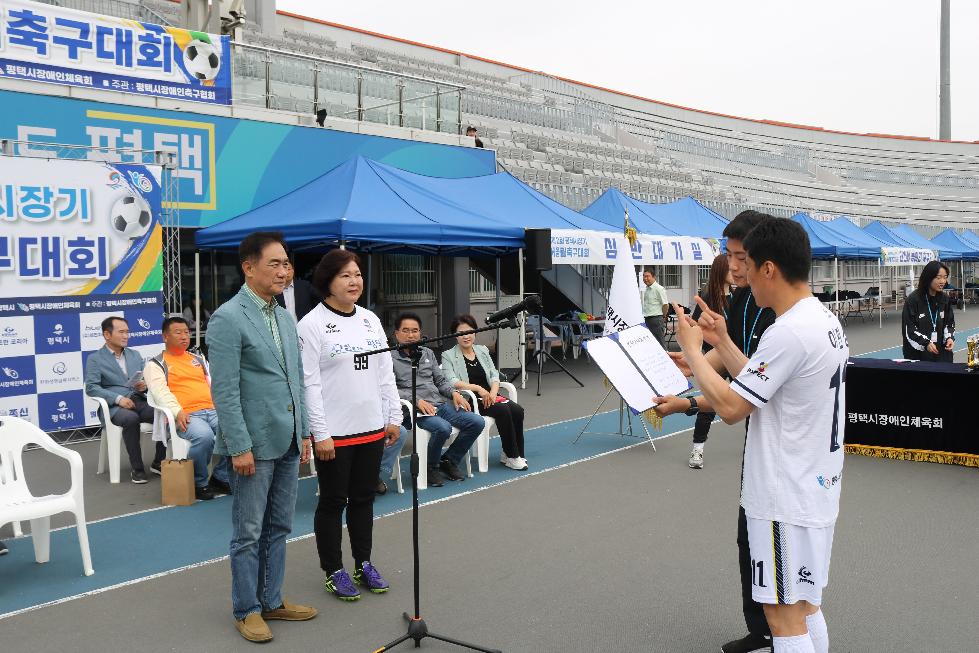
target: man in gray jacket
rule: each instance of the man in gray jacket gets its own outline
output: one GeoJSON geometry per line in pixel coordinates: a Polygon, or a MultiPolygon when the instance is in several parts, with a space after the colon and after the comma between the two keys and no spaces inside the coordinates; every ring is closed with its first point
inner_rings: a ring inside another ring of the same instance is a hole
{"type": "MultiPolygon", "coordinates": [[[[472,412],[472,408],[462,395],[454,389],[442,372],[434,352],[427,347],[419,346],[420,357],[417,375],[417,399],[418,427],[429,431],[431,435],[428,447],[428,487],[439,487],[443,485],[443,475],[454,481],[461,481],[466,478],[459,468],[460,463],[484,428],[485,422],[481,416],[472,412]],[[451,435],[453,426],[461,432],[443,455],[442,448],[451,435]]],[[[401,397],[410,401],[412,396],[410,350],[406,348],[392,353],[397,386],[401,397]]],[[[413,313],[403,313],[396,319],[395,338],[399,344],[409,344],[421,340],[421,318],[413,313]]]]}

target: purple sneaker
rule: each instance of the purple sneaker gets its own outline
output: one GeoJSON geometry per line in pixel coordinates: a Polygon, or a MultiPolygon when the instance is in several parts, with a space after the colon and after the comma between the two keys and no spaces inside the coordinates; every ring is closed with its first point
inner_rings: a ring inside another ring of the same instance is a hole
{"type": "Polygon", "coordinates": [[[327,591],[334,594],[339,599],[345,601],[355,601],[360,599],[361,595],[351,580],[350,575],[342,568],[327,576],[324,582],[324,586],[327,591]]]}
{"type": "Polygon", "coordinates": [[[370,562],[364,562],[361,568],[355,570],[353,578],[356,583],[366,588],[373,593],[384,593],[388,591],[389,585],[370,562]]]}

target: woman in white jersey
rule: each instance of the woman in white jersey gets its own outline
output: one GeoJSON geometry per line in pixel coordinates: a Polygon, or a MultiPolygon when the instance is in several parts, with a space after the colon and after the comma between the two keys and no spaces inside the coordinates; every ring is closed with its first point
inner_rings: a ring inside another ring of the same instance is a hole
{"type": "Polygon", "coordinates": [[[326,572],[325,589],[342,600],[351,601],[361,598],[355,583],[375,593],[387,592],[388,585],[371,562],[373,515],[373,504],[384,444],[398,440],[402,416],[390,354],[364,357],[357,354],[387,346],[382,324],[374,313],[356,305],[363,292],[363,280],[358,255],[338,249],[325,254],[314,272],[313,285],[325,299],[300,320],[297,329],[301,341],[306,403],[313,438],[320,495],[314,519],[314,529],[321,568],[326,572]],[[352,577],[344,568],[341,554],[342,518],[345,509],[354,569],[352,577]]]}

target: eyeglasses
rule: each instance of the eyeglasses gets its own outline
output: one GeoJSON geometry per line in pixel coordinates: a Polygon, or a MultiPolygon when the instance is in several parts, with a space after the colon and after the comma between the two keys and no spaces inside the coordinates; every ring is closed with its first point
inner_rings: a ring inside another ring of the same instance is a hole
{"type": "Polygon", "coordinates": [[[418,334],[422,331],[418,328],[411,329],[407,328],[402,328],[398,330],[403,333],[411,335],[412,334],[418,334]]]}

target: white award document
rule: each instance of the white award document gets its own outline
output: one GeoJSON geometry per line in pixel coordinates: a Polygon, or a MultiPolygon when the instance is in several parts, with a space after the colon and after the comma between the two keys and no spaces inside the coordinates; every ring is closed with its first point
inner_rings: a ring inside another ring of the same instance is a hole
{"type": "Polygon", "coordinates": [[[587,341],[583,344],[592,358],[599,366],[630,408],[639,413],[655,406],[654,398],[658,396],[678,395],[693,387],[645,325],[633,326],[607,336],[587,341]]]}

